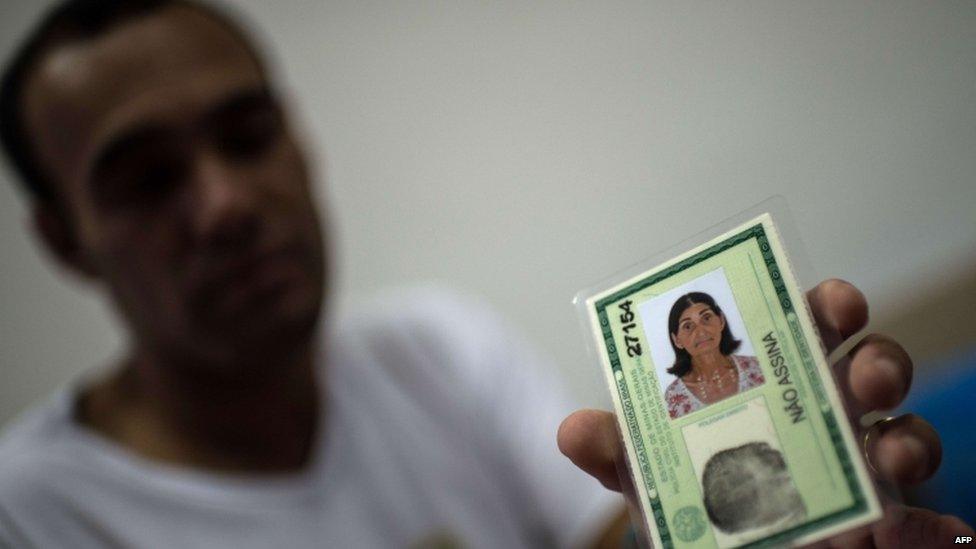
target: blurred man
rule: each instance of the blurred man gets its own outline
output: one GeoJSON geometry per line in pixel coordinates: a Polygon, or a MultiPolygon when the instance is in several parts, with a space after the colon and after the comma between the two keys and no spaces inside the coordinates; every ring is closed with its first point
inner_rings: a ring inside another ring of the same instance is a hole
{"type": "MultiPolygon", "coordinates": [[[[318,322],[327,284],[328,258],[301,144],[260,55],[230,20],[212,9],[180,1],[72,2],[62,5],[36,29],[5,74],[0,105],[3,142],[30,194],[34,227],[54,256],[69,269],[97,283],[110,295],[131,335],[126,357],[102,376],[80,380],[14,423],[0,443],[0,541],[14,546],[235,547],[499,547],[613,545],[626,541],[621,498],[599,487],[551,451],[557,424],[569,412],[530,351],[483,307],[430,290],[397,295],[369,305],[323,334],[318,322]]],[[[911,364],[896,343],[877,337],[860,346],[852,362],[849,399],[865,409],[895,405],[907,390],[911,364]]],[[[618,491],[620,451],[611,415],[585,410],[569,417],[559,430],[559,445],[575,464],[618,491]]],[[[897,481],[920,480],[938,466],[938,438],[922,421],[909,417],[874,438],[883,452],[872,457],[881,473],[897,481]]],[[[835,281],[810,294],[822,327],[840,340],[863,326],[867,309],[856,290],[835,281]]],[[[876,534],[879,542],[918,541],[910,522],[923,515],[927,529],[966,535],[955,519],[903,511],[876,534]]]]}

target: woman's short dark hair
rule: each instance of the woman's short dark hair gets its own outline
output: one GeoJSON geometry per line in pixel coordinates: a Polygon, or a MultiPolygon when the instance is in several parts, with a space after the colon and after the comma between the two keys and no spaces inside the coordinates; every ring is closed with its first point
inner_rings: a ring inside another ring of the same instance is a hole
{"type": "MultiPolygon", "coordinates": [[[[721,309],[710,295],[702,292],[690,292],[678,298],[671,308],[668,320],[669,335],[677,335],[681,314],[688,308],[696,304],[706,304],[714,313],[725,316],[721,309]]],[[[673,339],[668,337],[675,354],[675,361],[672,367],[666,371],[670,374],[681,377],[691,370],[691,356],[687,351],[676,346],[673,339]]],[[[734,338],[729,327],[727,319],[722,331],[719,349],[723,355],[729,355],[739,348],[741,341],[734,338]]]]}

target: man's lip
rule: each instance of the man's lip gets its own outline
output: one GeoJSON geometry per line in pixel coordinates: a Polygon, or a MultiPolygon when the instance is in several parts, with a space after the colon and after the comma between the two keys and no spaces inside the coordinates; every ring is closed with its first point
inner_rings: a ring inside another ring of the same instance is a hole
{"type": "Polygon", "coordinates": [[[248,277],[252,273],[259,271],[280,261],[286,261],[295,256],[298,245],[294,242],[267,245],[257,250],[232,255],[219,259],[204,259],[197,270],[191,273],[188,282],[192,292],[199,294],[208,294],[215,290],[231,285],[237,280],[248,277]]]}
{"type": "Polygon", "coordinates": [[[295,262],[285,258],[269,257],[256,263],[246,272],[228,282],[217,294],[217,299],[215,303],[219,308],[229,307],[229,310],[239,310],[247,304],[261,302],[267,297],[278,294],[294,281],[296,274],[295,262]]]}

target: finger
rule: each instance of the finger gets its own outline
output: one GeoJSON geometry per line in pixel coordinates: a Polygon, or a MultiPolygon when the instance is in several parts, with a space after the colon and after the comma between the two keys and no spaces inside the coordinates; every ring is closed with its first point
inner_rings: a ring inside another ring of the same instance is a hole
{"type": "Polygon", "coordinates": [[[812,313],[819,329],[828,353],[834,349],[846,339],[860,330],[868,323],[868,307],[865,297],[859,290],[849,283],[838,279],[830,279],[821,283],[807,293],[807,297],[810,304],[812,313]]]}
{"type": "Polygon", "coordinates": [[[929,510],[902,506],[891,506],[886,511],[886,516],[874,528],[875,546],[894,549],[901,548],[931,548],[954,547],[956,536],[974,537],[974,530],[957,517],[939,514],[929,510]]]}
{"type": "Polygon", "coordinates": [[[899,484],[912,484],[920,482],[932,476],[940,464],[942,457],[942,449],[940,440],[936,431],[928,422],[913,414],[906,414],[895,419],[872,426],[866,436],[867,443],[866,451],[869,462],[883,479],[899,484]]]}
{"type": "Polygon", "coordinates": [[[557,435],[557,441],[560,451],[565,455],[577,466],[601,482],[606,488],[620,492],[621,486],[615,463],[622,457],[622,450],[616,428],[614,414],[605,411],[588,409],[575,412],[566,418],[560,426],[557,435]]]}
{"type": "Polygon", "coordinates": [[[863,339],[849,354],[852,358],[848,373],[848,386],[859,414],[874,410],[889,410],[899,405],[907,394],[913,377],[913,365],[910,357],[903,347],[890,338],[876,334],[871,334],[863,339]]]}

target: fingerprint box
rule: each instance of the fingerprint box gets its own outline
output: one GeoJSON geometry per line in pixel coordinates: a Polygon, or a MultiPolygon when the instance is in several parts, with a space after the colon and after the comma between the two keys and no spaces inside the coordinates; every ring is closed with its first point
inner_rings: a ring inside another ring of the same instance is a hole
{"type": "Polygon", "coordinates": [[[792,272],[777,229],[787,215],[763,212],[727,224],[668,258],[640,266],[578,296],[576,301],[594,352],[606,375],[624,445],[643,535],[657,548],[698,548],[803,545],[871,523],[882,516],[877,494],[853,435],[804,295],[792,272]]]}

